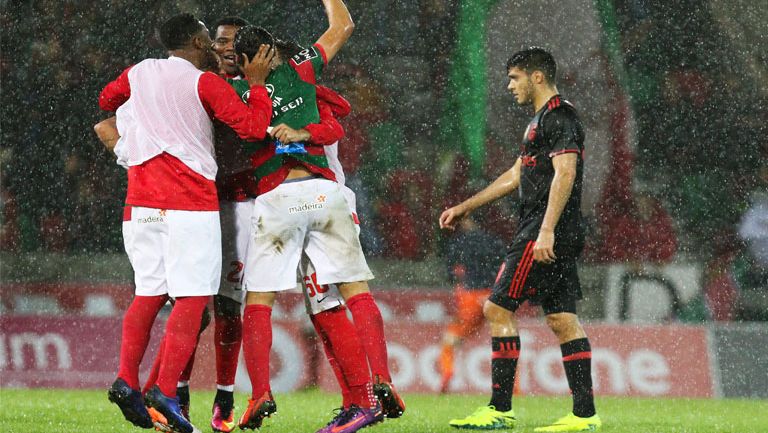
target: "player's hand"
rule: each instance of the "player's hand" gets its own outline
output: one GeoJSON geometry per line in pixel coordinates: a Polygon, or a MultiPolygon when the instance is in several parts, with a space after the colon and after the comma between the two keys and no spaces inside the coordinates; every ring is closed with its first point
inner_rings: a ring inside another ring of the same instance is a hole
{"type": "Polygon", "coordinates": [[[439,217],[439,224],[441,229],[455,230],[455,226],[457,222],[458,222],[469,214],[469,210],[461,204],[445,210],[439,217]]]}
{"type": "Polygon", "coordinates": [[[545,230],[541,230],[538,236],[533,249],[533,257],[536,262],[549,264],[554,262],[556,259],[554,252],[554,243],[555,237],[553,231],[545,230]]]}
{"type": "Polygon", "coordinates": [[[273,127],[270,133],[272,137],[280,141],[285,144],[290,143],[307,141],[311,138],[311,134],[307,130],[303,129],[296,130],[285,124],[280,124],[274,127],[273,127]]]}
{"type": "Polygon", "coordinates": [[[275,50],[268,45],[262,44],[252,60],[248,58],[247,54],[242,54],[244,60],[243,65],[241,68],[248,81],[250,86],[259,85],[264,85],[266,79],[271,71],[271,66],[273,58],[275,54],[275,50]]]}

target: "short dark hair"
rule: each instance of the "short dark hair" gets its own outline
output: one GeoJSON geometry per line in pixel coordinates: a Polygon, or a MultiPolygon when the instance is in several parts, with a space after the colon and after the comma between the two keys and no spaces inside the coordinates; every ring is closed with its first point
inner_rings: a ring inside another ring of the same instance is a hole
{"type": "Polygon", "coordinates": [[[273,48],[275,47],[275,40],[272,34],[262,27],[252,25],[248,25],[239,29],[235,37],[234,44],[234,49],[238,55],[246,54],[251,61],[253,59],[262,44],[266,44],[273,48]]]}
{"type": "Polygon", "coordinates": [[[248,21],[241,17],[237,16],[226,16],[217,20],[213,25],[212,29],[215,33],[219,26],[233,26],[242,28],[250,24],[248,21]]]}
{"type": "Polygon", "coordinates": [[[514,53],[508,60],[506,66],[507,71],[514,67],[520,68],[530,74],[536,70],[543,72],[548,83],[555,84],[556,80],[557,67],[554,58],[550,52],[543,48],[539,47],[531,47],[514,53]]]}
{"type": "Polygon", "coordinates": [[[161,24],[159,31],[160,41],[167,50],[175,50],[185,47],[198,32],[204,27],[198,19],[189,13],[184,13],[172,17],[161,24]]]}
{"type": "Polygon", "coordinates": [[[285,60],[293,57],[297,55],[306,48],[292,40],[288,40],[279,38],[275,38],[275,45],[278,50],[281,57],[285,60]]]}

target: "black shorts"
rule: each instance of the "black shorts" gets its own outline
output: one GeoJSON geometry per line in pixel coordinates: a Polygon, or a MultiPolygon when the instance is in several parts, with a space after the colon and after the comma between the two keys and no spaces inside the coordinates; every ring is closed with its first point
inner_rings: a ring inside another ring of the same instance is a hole
{"type": "Polygon", "coordinates": [[[556,260],[550,264],[539,263],[533,260],[533,241],[515,242],[506,256],[498,274],[489,301],[513,312],[526,300],[532,303],[541,305],[545,314],[550,314],[564,312],[576,313],[576,302],[582,298],[582,294],[576,264],[581,248],[561,247],[555,247],[556,260]]]}

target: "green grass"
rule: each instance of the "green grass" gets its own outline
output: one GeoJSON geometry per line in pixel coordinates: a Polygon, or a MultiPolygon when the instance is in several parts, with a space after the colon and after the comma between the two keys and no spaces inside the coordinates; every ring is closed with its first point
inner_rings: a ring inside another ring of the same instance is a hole
{"type": "MultiPolygon", "coordinates": [[[[630,433],[751,433],[768,432],[768,400],[718,400],[597,398],[597,406],[604,424],[602,432],[630,433]]],[[[106,400],[106,391],[26,390],[4,389],[0,391],[0,433],[15,433],[141,432],[124,421],[118,409],[106,400]]],[[[363,431],[367,433],[422,433],[459,432],[446,424],[449,419],[467,414],[487,401],[487,397],[454,395],[446,396],[410,394],[404,396],[408,407],[404,418],[388,421],[363,431]]],[[[332,416],[331,409],[341,400],[337,395],[314,391],[276,395],[279,412],[260,429],[264,433],[311,433],[325,424],[332,416]]],[[[570,410],[570,398],[530,397],[515,397],[515,407],[519,422],[514,432],[532,432],[534,427],[547,424],[570,410]]],[[[211,432],[208,422],[213,392],[192,392],[192,421],[205,432],[211,432]]],[[[236,401],[240,410],[247,397],[238,394],[236,401]]]]}

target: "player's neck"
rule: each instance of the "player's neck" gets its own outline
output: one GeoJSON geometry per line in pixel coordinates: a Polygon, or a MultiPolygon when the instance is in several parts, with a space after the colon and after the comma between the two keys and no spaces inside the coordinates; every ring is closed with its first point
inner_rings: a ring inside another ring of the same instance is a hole
{"type": "Polygon", "coordinates": [[[534,95],[533,100],[534,113],[538,112],[551,98],[559,93],[556,86],[542,86],[539,91],[534,95]]]}
{"type": "Polygon", "coordinates": [[[199,55],[197,51],[184,49],[180,49],[178,50],[173,50],[169,51],[169,55],[181,58],[186,60],[193,64],[196,68],[201,69],[202,63],[199,55]]]}

